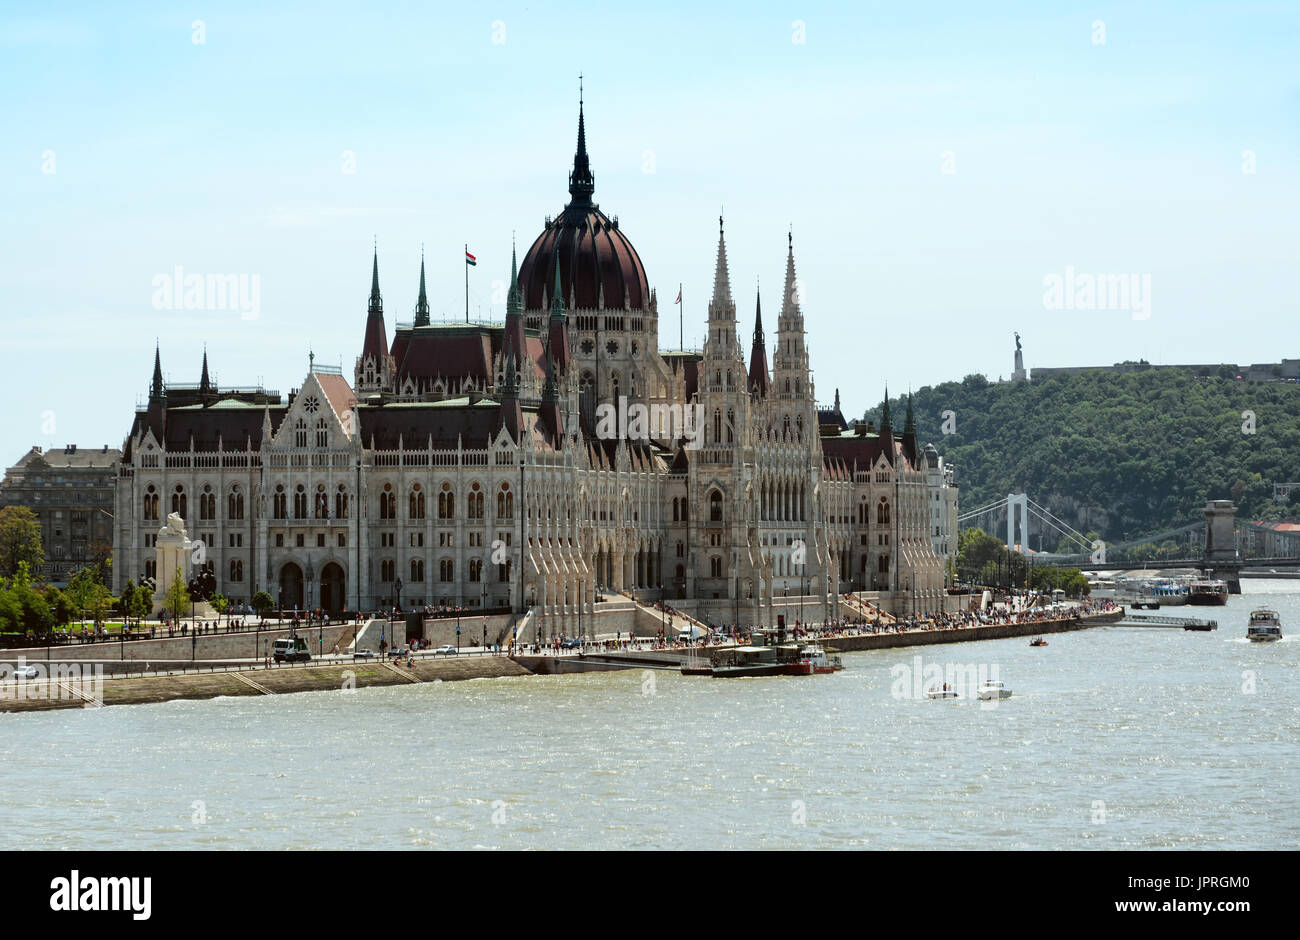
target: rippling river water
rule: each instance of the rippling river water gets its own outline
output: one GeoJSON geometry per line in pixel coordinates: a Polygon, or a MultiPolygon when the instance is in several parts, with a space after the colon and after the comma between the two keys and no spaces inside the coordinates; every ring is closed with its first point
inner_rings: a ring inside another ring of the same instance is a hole
{"type": "Polygon", "coordinates": [[[723,680],[636,671],[561,677],[539,677],[0,716],[6,752],[0,823],[28,847],[92,849],[521,848],[1295,848],[1300,842],[1300,668],[1300,582],[1249,581],[1227,607],[1168,611],[1217,618],[1217,633],[1115,626],[1052,636],[1047,648],[1031,648],[1024,639],[845,654],[846,671],[829,677],[723,680]],[[990,709],[972,701],[933,701],[895,695],[918,654],[928,663],[995,668],[1014,696],[990,709]],[[1262,603],[1279,609],[1287,639],[1274,645],[1244,641],[1246,613],[1262,603]]]}

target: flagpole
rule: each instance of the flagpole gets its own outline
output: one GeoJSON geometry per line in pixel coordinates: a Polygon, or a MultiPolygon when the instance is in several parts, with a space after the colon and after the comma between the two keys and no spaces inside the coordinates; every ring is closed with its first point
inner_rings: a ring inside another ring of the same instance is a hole
{"type": "MultiPolygon", "coordinates": [[[[468,314],[468,263],[464,263],[465,273],[465,316],[467,325],[469,321],[468,314]]],[[[468,246],[466,242],[464,250],[467,258],[468,256],[468,246]]]]}
{"type": "Polygon", "coordinates": [[[682,283],[679,282],[679,349],[684,350],[684,300],[680,300],[683,296],[682,291],[682,283]]]}

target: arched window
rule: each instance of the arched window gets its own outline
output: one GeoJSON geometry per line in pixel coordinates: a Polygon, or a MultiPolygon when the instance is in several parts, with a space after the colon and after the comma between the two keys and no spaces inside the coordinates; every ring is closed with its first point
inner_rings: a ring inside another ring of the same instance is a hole
{"type": "Polygon", "coordinates": [[[889,505],[886,500],[882,497],[877,507],[877,524],[890,524],[890,510],[889,505]]]}
{"type": "Polygon", "coordinates": [[[783,440],[788,439],[790,434],[790,418],[788,414],[783,416],[782,435],[783,440]]]}
{"type": "Polygon", "coordinates": [[[393,559],[386,559],[381,561],[381,582],[394,582],[395,565],[393,559]]]}
{"type": "Polygon", "coordinates": [[[440,581],[445,582],[450,582],[454,580],[454,561],[451,559],[444,559],[440,561],[440,581]]]}
{"type": "Polygon", "coordinates": [[[721,443],[722,436],[721,427],[721,413],[719,409],[715,409],[714,420],[714,426],[713,439],[714,443],[721,443]]]}
{"type": "Polygon", "coordinates": [[[212,493],[210,484],[205,484],[199,497],[200,507],[200,520],[211,520],[215,519],[215,495],[212,493]]]}
{"type": "Polygon", "coordinates": [[[484,516],[484,495],[478,482],[472,482],[471,489],[467,503],[467,517],[471,519],[482,519],[484,516]]]}
{"type": "Polygon", "coordinates": [[[301,448],[307,447],[308,441],[308,432],[306,422],[300,418],[295,425],[295,446],[301,448]]]}
{"type": "Polygon", "coordinates": [[[676,544],[676,557],[681,558],[685,557],[685,547],[683,541],[678,541],[676,544]]]}
{"type": "Polygon", "coordinates": [[[330,518],[329,504],[329,497],[324,484],[318,484],[313,495],[313,518],[320,519],[326,519],[330,518]]]}
{"type": "Polygon", "coordinates": [[[421,488],[420,483],[415,483],[409,495],[409,519],[423,519],[425,516],[425,495],[421,488]]]}
{"type": "Polygon", "coordinates": [[[802,441],[802,436],[803,426],[802,415],[798,415],[796,418],[796,437],[798,441],[802,441]]]}
{"type": "Polygon", "coordinates": [[[348,496],[346,488],[344,484],[339,484],[335,496],[335,518],[342,519],[348,517],[348,496]]]}
{"type": "Polygon", "coordinates": [[[287,496],[283,484],[277,484],[273,500],[273,514],[275,519],[283,519],[287,518],[287,496]]]}
{"type": "Polygon", "coordinates": [[[887,574],[889,570],[889,555],[880,555],[878,562],[878,572],[882,574],[887,574]]]}
{"type": "Polygon", "coordinates": [[[424,562],[419,559],[413,559],[410,563],[410,582],[422,582],[424,579],[424,562]]]}
{"type": "Polygon", "coordinates": [[[497,495],[497,517],[500,519],[509,519],[513,518],[513,496],[508,483],[502,483],[497,495]]]}
{"type": "Polygon", "coordinates": [[[679,503],[678,498],[674,497],[672,500],[672,518],[674,522],[679,522],[679,503]]]}
{"type": "Polygon", "coordinates": [[[150,484],[146,490],[143,501],[143,512],[145,520],[157,520],[159,516],[158,508],[159,496],[153,484],[150,484]]]}
{"type": "Polygon", "coordinates": [[[471,558],[469,561],[469,579],[472,583],[481,581],[482,565],[482,560],[478,558],[471,558]]]}
{"type": "Polygon", "coordinates": [[[729,407],[727,415],[727,424],[726,435],[728,443],[734,443],[734,428],[735,416],[734,409],[730,408],[729,407]]]}
{"type": "Polygon", "coordinates": [[[232,582],[243,582],[243,564],[241,560],[235,559],[230,562],[229,571],[229,580],[232,582]]]}
{"type": "Polygon", "coordinates": [[[710,517],[710,522],[721,522],[723,518],[722,498],[720,492],[713,490],[709,497],[710,517]]]}
{"type": "Polygon", "coordinates": [[[244,498],[241,490],[239,484],[234,484],[228,496],[228,520],[242,520],[244,517],[244,498]]]}
{"type": "Polygon", "coordinates": [[[710,560],[710,576],[714,578],[722,578],[722,559],[718,556],[713,556],[710,560]]]}
{"type": "Polygon", "coordinates": [[[391,520],[396,519],[396,495],[390,483],[385,483],[383,490],[380,495],[380,518],[384,520],[391,520]]]}
{"type": "Polygon", "coordinates": [[[321,449],[329,446],[329,440],[328,428],[325,418],[319,418],[316,424],[316,446],[321,449]]]}
{"type": "Polygon", "coordinates": [[[152,579],[156,578],[156,559],[146,559],[145,564],[145,578],[152,579]]]}
{"type": "Polygon", "coordinates": [[[294,496],[294,519],[303,519],[307,518],[307,496],[305,488],[302,484],[298,484],[295,489],[294,496]]]}
{"type": "Polygon", "coordinates": [[[187,506],[187,496],[183,486],[178,484],[175,489],[171,497],[171,512],[178,513],[184,519],[188,519],[187,506]]]}

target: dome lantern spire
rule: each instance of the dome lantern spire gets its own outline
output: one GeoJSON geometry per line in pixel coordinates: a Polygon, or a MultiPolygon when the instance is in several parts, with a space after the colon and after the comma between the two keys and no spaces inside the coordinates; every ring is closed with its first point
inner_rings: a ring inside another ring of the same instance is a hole
{"type": "Polygon", "coordinates": [[[585,123],[583,110],[582,87],[580,74],[580,98],[578,136],[573,168],[569,178],[570,206],[588,206],[592,204],[592,196],[594,192],[594,177],[591,172],[585,139],[585,123]]]}

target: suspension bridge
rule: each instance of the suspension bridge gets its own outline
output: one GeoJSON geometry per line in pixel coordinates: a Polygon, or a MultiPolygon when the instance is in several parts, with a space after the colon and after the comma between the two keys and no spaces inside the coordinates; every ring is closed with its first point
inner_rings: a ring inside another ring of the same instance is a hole
{"type": "MultiPolygon", "coordinates": [[[[1209,500],[1200,517],[1185,523],[1119,542],[1108,543],[1100,539],[1091,539],[1026,494],[1013,494],[958,516],[958,528],[979,527],[996,534],[1005,523],[1005,542],[1012,551],[1033,556],[1035,566],[1078,567],[1086,565],[1102,568],[1115,565],[1114,557],[1132,548],[1174,540],[1185,541],[1187,552],[1181,557],[1158,559],[1161,568],[1196,568],[1210,575],[1222,577],[1235,587],[1242,567],[1300,569],[1300,556],[1246,557],[1239,547],[1235,527],[1236,507],[1228,500],[1209,500]],[[1041,551],[1047,537],[1056,541],[1056,551],[1041,551]],[[1039,552],[1031,549],[1031,531],[1040,546],[1039,552]]],[[[1300,535],[1277,532],[1272,536],[1300,547],[1300,535]]]]}

